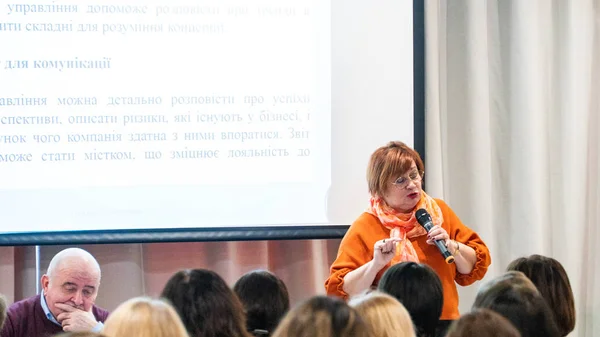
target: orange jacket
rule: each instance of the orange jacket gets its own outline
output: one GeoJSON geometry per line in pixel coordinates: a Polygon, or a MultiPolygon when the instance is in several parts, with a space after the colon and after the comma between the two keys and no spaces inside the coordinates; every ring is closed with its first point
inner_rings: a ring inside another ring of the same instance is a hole
{"type": "MultiPolygon", "coordinates": [[[[469,285],[483,278],[491,262],[489,250],[477,233],[465,226],[447,204],[441,200],[435,199],[442,212],[444,220],[442,226],[448,233],[451,239],[467,245],[475,250],[477,259],[473,269],[470,274],[462,274],[458,273],[454,264],[447,265],[436,246],[426,244],[426,235],[410,239],[421,262],[433,268],[440,278],[443,287],[444,303],[440,319],[445,320],[459,319],[457,283],[463,286],[469,285]]],[[[336,259],[331,267],[330,275],[325,284],[327,294],[342,297],[347,300],[348,296],[343,290],[343,280],[346,274],[373,259],[373,248],[376,241],[390,237],[390,231],[381,224],[377,217],[365,212],[352,224],[341,242],[336,259]]],[[[382,269],[377,275],[373,285],[377,285],[381,277],[391,264],[382,269]]]]}

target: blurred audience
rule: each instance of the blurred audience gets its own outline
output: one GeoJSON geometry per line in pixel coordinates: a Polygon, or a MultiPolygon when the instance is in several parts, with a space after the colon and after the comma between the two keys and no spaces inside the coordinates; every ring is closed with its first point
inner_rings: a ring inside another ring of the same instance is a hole
{"type": "Polygon", "coordinates": [[[337,297],[315,296],[290,309],[290,300],[287,288],[283,281],[269,271],[257,270],[244,274],[231,289],[219,275],[212,271],[201,269],[190,269],[177,272],[168,281],[161,294],[161,299],[137,297],[124,302],[107,318],[108,312],[94,306],[100,283],[100,268],[94,257],[84,250],[72,248],[59,252],[51,261],[46,274],[41,278],[43,293],[16,303],[7,308],[6,298],[0,294],[0,337],[53,336],[62,337],[333,337],[564,337],[574,330],[576,317],[573,292],[566,271],[556,259],[538,255],[519,258],[510,263],[506,272],[481,286],[470,313],[465,314],[448,326],[449,321],[440,321],[443,305],[443,290],[441,281],[434,270],[426,265],[413,262],[403,262],[390,266],[382,276],[377,288],[351,298],[349,304],[337,297]]]}
{"type": "Polygon", "coordinates": [[[377,291],[373,291],[362,296],[355,297],[349,301],[350,306],[354,307],[364,320],[373,337],[415,337],[415,330],[410,315],[404,306],[395,298],[390,295],[377,291]]]}
{"type": "Polygon", "coordinates": [[[238,298],[219,275],[212,271],[201,269],[190,269],[177,272],[169,280],[163,290],[161,296],[170,302],[178,312],[188,332],[191,337],[252,337],[250,333],[246,331],[246,320],[243,307],[238,298]]]}
{"type": "Polygon", "coordinates": [[[553,313],[561,336],[566,336],[574,330],[576,321],[576,313],[573,293],[568,276],[561,263],[552,258],[539,255],[532,255],[530,256],[517,259],[510,263],[507,270],[512,271],[520,271],[531,280],[548,304],[553,313]]]}
{"type": "Polygon", "coordinates": [[[384,273],[378,285],[379,290],[392,296],[402,303],[409,313],[412,319],[418,337],[433,337],[437,335],[444,335],[447,326],[439,327],[439,321],[443,305],[443,291],[441,281],[433,269],[426,265],[413,262],[403,262],[392,266],[384,273]]]}
{"type": "Polygon", "coordinates": [[[168,303],[161,300],[152,299],[144,297],[138,297],[129,300],[120,305],[110,316],[105,323],[102,333],[108,337],[188,337],[186,330],[177,313],[168,303]]]}
{"type": "Polygon", "coordinates": [[[478,309],[463,315],[456,321],[450,326],[446,337],[521,337],[520,333],[513,325],[510,321],[501,315],[493,311],[486,309],[478,309]]]}
{"type": "Polygon", "coordinates": [[[489,282],[482,287],[478,293],[472,309],[485,308],[495,311],[509,320],[520,332],[522,337],[559,337],[560,335],[557,327],[554,321],[552,313],[546,302],[528,279],[521,272],[512,272],[501,276],[489,282]]]}
{"type": "Polygon", "coordinates": [[[316,296],[297,306],[287,313],[275,331],[272,337],[372,337],[371,333],[368,327],[357,312],[341,299],[332,297],[320,296],[316,296]]]}
{"type": "Polygon", "coordinates": [[[233,289],[242,303],[244,307],[246,315],[246,324],[247,330],[255,336],[270,336],[277,326],[282,317],[286,314],[290,307],[290,303],[288,291],[283,281],[273,274],[264,270],[258,270],[244,274],[235,284],[233,289]]]}

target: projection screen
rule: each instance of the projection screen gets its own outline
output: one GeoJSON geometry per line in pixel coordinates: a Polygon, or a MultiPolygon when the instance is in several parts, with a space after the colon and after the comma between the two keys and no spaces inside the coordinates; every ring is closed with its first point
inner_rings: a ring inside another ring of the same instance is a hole
{"type": "Polygon", "coordinates": [[[80,1],[7,2],[0,12],[0,161],[0,245],[76,242],[179,241],[190,239],[249,239],[293,236],[311,237],[311,232],[344,230],[367,206],[366,165],[371,151],[391,140],[400,140],[414,146],[413,61],[413,1],[269,0],[235,1],[224,0],[80,1]]]}

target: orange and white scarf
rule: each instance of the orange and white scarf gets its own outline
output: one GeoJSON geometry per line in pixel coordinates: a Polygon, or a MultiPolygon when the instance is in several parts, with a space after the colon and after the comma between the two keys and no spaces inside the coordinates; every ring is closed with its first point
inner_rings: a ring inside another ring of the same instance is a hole
{"type": "Polygon", "coordinates": [[[409,213],[401,213],[388,206],[382,198],[371,197],[370,202],[370,206],[367,211],[377,217],[385,228],[390,229],[390,238],[400,238],[402,241],[397,244],[396,255],[392,260],[392,264],[400,262],[411,261],[419,263],[419,259],[413,246],[409,239],[427,234],[427,232],[417,221],[415,214],[416,210],[423,208],[430,214],[434,225],[442,226],[443,220],[443,216],[441,210],[433,198],[422,191],[420,199],[415,208],[409,213]]]}

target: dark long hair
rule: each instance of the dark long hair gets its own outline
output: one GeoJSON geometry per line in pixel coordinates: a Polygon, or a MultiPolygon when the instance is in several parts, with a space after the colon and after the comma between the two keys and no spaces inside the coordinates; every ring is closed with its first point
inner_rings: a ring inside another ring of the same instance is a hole
{"type": "Polygon", "coordinates": [[[219,275],[211,271],[202,269],[180,271],[173,275],[163,290],[161,296],[172,303],[182,320],[191,337],[251,337],[245,328],[245,317],[242,305],[236,295],[219,275]]]}
{"type": "Polygon", "coordinates": [[[513,280],[500,277],[499,281],[493,280],[488,283],[492,284],[482,287],[475,300],[473,305],[473,309],[483,308],[492,310],[500,314],[509,320],[520,332],[523,337],[560,337],[560,333],[554,321],[553,314],[545,301],[537,290],[529,286],[513,282],[513,280]]]}
{"type": "Polygon", "coordinates": [[[560,262],[552,258],[539,255],[531,255],[530,257],[526,257],[519,258],[510,263],[507,270],[512,271],[519,271],[525,274],[533,283],[537,288],[542,296],[547,302],[554,315],[555,320],[562,336],[566,336],[574,329],[576,321],[576,313],[573,294],[567,273],[560,262]]]}
{"type": "Polygon", "coordinates": [[[443,304],[443,291],[441,282],[435,271],[425,264],[420,264],[413,262],[402,262],[391,267],[386,271],[379,282],[378,287],[379,290],[389,294],[397,299],[403,304],[410,314],[416,329],[417,335],[421,337],[435,336],[437,327],[442,310],[443,304]]]}
{"type": "Polygon", "coordinates": [[[258,270],[244,274],[235,284],[233,289],[244,306],[246,313],[246,324],[248,331],[258,336],[268,336],[274,331],[282,317],[286,314],[290,307],[290,303],[288,291],[283,281],[273,274],[264,270],[258,270]]]}

